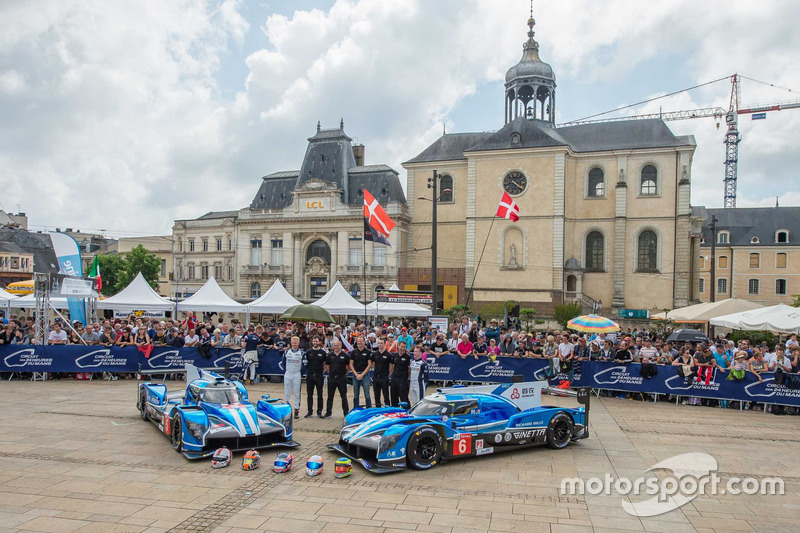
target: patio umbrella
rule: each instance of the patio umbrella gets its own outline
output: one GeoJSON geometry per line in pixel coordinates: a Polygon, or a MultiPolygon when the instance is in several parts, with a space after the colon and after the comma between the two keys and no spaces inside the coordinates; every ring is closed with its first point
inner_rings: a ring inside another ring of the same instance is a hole
{"type": "Polygon", "coordinates": [[[683,329],[673,332],[667,339],[667,341],[680,342],[710,342],[710,339],[705,334],[698,330],[686,328],[688,329],[683,329]]]}
{"type": "Polygon", "coordinates": [[[589,333],[605,333],[618,332],[620,329],[618,324],[607,318],[597,315],[591,314],[579,316],[570,320],[567,325],[568,329],[589,333]]]}
{"type": "Polygon", "coordinates": [[[333,323],[334,321],[329,312],[319,306],[311,304],[300,304],[289,308],[281,317],[283,319],[295,321],[306,321],[324,323],[333,323]]]}

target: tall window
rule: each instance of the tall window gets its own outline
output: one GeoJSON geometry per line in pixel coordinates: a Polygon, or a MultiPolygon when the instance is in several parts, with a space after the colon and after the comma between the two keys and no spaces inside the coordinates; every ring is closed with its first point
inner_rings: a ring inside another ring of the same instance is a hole
{"type": "Polygon", "coordinates": [[[705,279],[703,278],[699,278],[699,291],[700,293],[704,293],[705,291],[705,279]]]}
{"type": "Polygon", "coordinates": [[[641,184],[640,195],[657,195],[657,170],[655,166],[651,165],[646,165],[641,172],[641,184]]]}
{"type": "Polygon", "coordinates": [[[699,268],[704,270],[706,261],[704,256],[701,256],[699,259],[699,268]]]}
{"type": "Polygon", "coordinates": [[[228,270],[228,275],[227,279],[229,280],[233,280],[234,279],[233,272],[233,267],[232,265],[228,265],[227,272],[228,270]]]}
{"type": "Polygon", "coordinates": [[[183,267],[180,265],[178,265],[177,270],[177,276],[179,280],[183,280],[185,279],[183,276],[183,267]]]}
{"type": "Polygon", "coordinates": [[[216,241],[216,251],[218,251],[218,252],[223,250],[223,242],[221,238],[217,238],[216,241]]]}
{"type": "Polygon", "coordinates": [[[208,265],[202,265],[201,268],[201,279],[206,280],[209,278],[209,269],[208,265]]]}
{"type": "Polygon", "coordinates": [[[360,292],[360,286],[357,284],[351,284],[348,290],[351,296],[355,298],[359,296],[360,292]]]}
{"type": "Polygon", "coordinates": [[[778,295],[786,295],[787,293],[787,280],[785,279],[776,279],[775,288],[775,294],[778,295]]]}
{"type": "Polygon", "coordinates": [[[759,294],[760,284],[759,280],[757,279],[749,279],[748,282],[748,294],[755,295],[759,294]]]}
{"type": "Polygon", "coordinates": [[[208,252],[209,249],[208,244],[208,239],[203,239],[202,242],[202,251],[204,252],[208,252]]]}
{"type": "Polygon", "coordinates": [[[308,246],[306,257],[306,261],[310,260],[313,257],[318,257],[324,261],[329,265],[331,261],[331,254],[330,249],[328,245],[325,241],[321,240],[315,240],[308,246]]]}
{"type": "Polygon", "coordinates": [[[193,265],[188,265],[187,268],[188,279],[191,280],[195,279],[195,266],[193,265]]]}
{"type": "Polygon", "coordinates": [[[588,178],[588,197],[603,197],[605,193],[604,172],[599,168],[593,168],[589,171],[588,178]]]}
{"type": "Polygon", "coordinates": [[[250,292],[251,292],[250,296],[252,299],[256,299],[260,297],[261,295],[261,288],[259,283],[254,281],[251,285],[250,292]]]}
{"type": "Polygon", "coordinates": [[[644,230],[639,234],[638,241],[637,268],[637,272],[657,272],[657,249],[658,245],[656,232],[650,230],[644,230]]]}
{"type": "Polygon", "coordinates": [[[727,294],[728,282],[727,278],[718,278],[717,281],[717,293],[720,294],[727,294]]]}
{"type": "Polygon", "coordinates": [[[760,254],[756,253],[750,253],[749,256],[749,268],[752,269],[756,269],[760,268],[760,254]]]}
{"type": "Polygon", "coordinates": [[[190,239],[189,242],[189,250],[190,252],[194,252],[195,250],[195,243],[194,239],[190,239]]]}
{"type": "Polygon", "coordinates": [[[179,252],[183,252],[183,241],[180,239],[178,239],[179,252]]]}
{"type": "Polygon", "coordinates": [[[730,239],[729,236],[729,232],[725,231],[719,231],[717,235],[717,243],[720,244],[728,244],[730,239]]]}
{"type": "Polygon", "coordinates": [[[787,231],[781,230],[776,233],[776,243],[788,243],[789,241],[789,232],[787,231]]]}
{"type": "Polygon", "coordinates": [[[361,265],[361,239],[349,239],[349,266],[356,266],[361,265]]]}
{"type": "Polygon", "coordinates": [[[585,267],[587,271],[604,271],[604,238],[602,233],[598,231],[592,231],[586,235],[586,262],[585,267]]]}
{"type": "Polygon", "coordinates": [[[161,262],[161,273],[160,275],[162,278],[167,276],[167,264],[166,259],[162,259],[161,262]]]}
{"type": "Polygon", "coordinates": [[[452,176],[448,175],[440,175],[439,188],[440,197],[438,202],[449,203],[453,202],[453,188],[454,182],[452,176]],[[444,193],[445,189],[450,189],[450,192],[444,193]]]}
{"type": "Polygon", "coordinates": [[[271,250],[270,265],[274,266],[278,266],[282,264],[282,255],[283,243],[282,239],[273,239],[271,242],[271,250]]]}
{"type": "Polygon", "coordinates": [[[718,268],[723,269],[727,269],[728,267],[728,257],[726,256],[720,256],[718,259],[718,268]]]}
{"type": "Polygon", "coordinates": [[[251,242],[250,266],[257,266],[261,265],[262,239],[251,239],[250,244],[251,242]]]}
{"type": "Polygon", "coordinates": [[[776,268],[787,268],[787,257],[788,257],[786,253],[777,253],[776,256],[776,268]]]}
{"type": "Polygon", "coordinates": [[[217,280],[222,280],[223,278],[223,269],[222,265],[215,265],[214,270],[215,273],[214,276],[217,280]]]}
{"type": "Polygon", "coordinates": [[[233,243],[232,239],[228,239],[228,251],[233,251],[233,243]]]}
{"type": "Polygon", "coordinates": [[[374,246],[373,251],[373,266],[386,266],[386,248],[381,245],[377,245],[379,246],[374,246]]]}

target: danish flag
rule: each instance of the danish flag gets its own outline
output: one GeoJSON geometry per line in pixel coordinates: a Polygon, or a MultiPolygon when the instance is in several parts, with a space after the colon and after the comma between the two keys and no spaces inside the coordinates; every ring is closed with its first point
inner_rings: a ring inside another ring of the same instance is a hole
{"type": "Polygon", "coordinates": [[[498,207],[496,214],[497,217],[508,219],[516,223],[519,219],[519,207],[507,192],[504,192],[498,207]]]}
{"type": "Polygon", "coordinates": [[[388,237],[391,230],[395,227],[396,223],[389,217],[379,203],[369,191],[365,189],[363,191],[364,198],[363,215],[371,227],[382,234],[388,237]]]}

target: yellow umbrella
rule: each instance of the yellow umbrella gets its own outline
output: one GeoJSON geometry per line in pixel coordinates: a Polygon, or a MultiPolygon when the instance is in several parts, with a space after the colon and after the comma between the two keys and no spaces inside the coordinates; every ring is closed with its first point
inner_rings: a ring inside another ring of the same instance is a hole
{"type": "Polygon", "coordinates": [[[24,281],[14,282],[7,285],[6,291],[12,294],[23,295],[32,294],[34,291],[34,282],[35,281],[31,280],[24,281]]]}

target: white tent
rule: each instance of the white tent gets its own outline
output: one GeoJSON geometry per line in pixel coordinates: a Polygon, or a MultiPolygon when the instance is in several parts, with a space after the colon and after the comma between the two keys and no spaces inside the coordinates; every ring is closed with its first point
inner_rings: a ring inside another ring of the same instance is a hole
{"type": "MultiPolygon", "coordinates": [[[[367,305],[368,315],[373,316],[400,317],[426,317],[432,314],[430,310],[420,305],[411,303],[400,303],[378,302],[377,300],[367,305]]],[[[363,305],[362,310],[363,313],[363,305]]]]}
{"type": "Polygon", "coordinates": [[[248,312],[253,313],[281,314],[291,307],[301,303],[291,296],[280,281],[276,280],[266,293],[254,301],[247,304],[248,312]]]}
{"type": "Polygon", "coordinates": [[[338,280],[335,285],[324,295],[318,300],[313,303],[326,310],[333,315],[365,315],[365,305],[352,297],[343,287],[338,280]]]}
{"type": "Polygon", "coordinates": [[[667,319],[678,322],[707,322],[713,318],[734,313],[749,311],[762,308],[759,304],[746,300],[732,298],[711,302],[707,302],[672,310],[667,313],[660,313],[650,316],[654,319],[667,319]]]}
{"type": "Polygon", "coordinates": [[[205,284],[194,294],[188,298],[178,303],[177,307],[179,311],[194,311],[215,312],[219,313],[226,312],[241,312],[243,313],[247,311],[247,305],[239,303],[228,296],[219,286],[212,275],[205,284]]]}
{"type": "Polygon", "coordinates": [[[152,311],[167,311],[173,309],[174,303],[156,293],[144,278],[142,274],[138,273],[134,280],[120,292],[113,296],[101,300],[97,299],[97,309],[111,309],[126,313],[130,313],[137,310],[152,311]]]}
{"type": "MultiPolygon", "coordinates": [[[[18,308],[32,309],[36,308],[36,299],[33,293],[17,298],[11,301],[11,307],[18,308]]],[[[67,299],[64,297],[50,297],[50,303],[53,308],[60,309],[68,309],[67,299]]]]}
{"type": "Polygon", "coordinates": [[[8,318],[10,314],[9,311],[13,305],[13,301],[17,299],[18,297],[0,288],[0,309],[4,310],[6,314],[6,318],[8,318]]]}
{"type": "Polygon", "coordinates": [[[717,317],[710,320],[712,325],[745,330],[767,330],[785,332],[796,332],[800,326],[800,309],[783,304],[754,310],[741,312],[717,317]],[[790,327],[794,324],[794,328],[790,327]]]}

